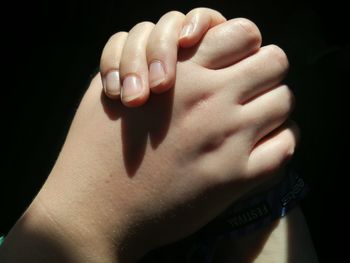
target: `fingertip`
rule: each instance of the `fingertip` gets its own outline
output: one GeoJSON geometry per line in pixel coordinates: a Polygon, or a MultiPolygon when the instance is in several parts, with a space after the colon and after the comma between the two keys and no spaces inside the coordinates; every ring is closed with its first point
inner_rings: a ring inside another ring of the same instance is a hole
{"type": "Polygon", "coordinates": [[[149,81],[150,87],[151,89],[155,87],[160,86],[166,79],[166,71],[165,66],[163,62],[159,60],[155,60],[151,62],[149,66],[149,81]]]}
{"type": "Polygon", "coordinates": [[[189,22],[185,22],[185,25],[184,25],[180,35],[179,42],[179,46],[185,48],[187,48],[193,46],[199,42],[199,41],[204,35],[209,28],[209,21],[207,21],[207,17],[204,18],[204,20],[199,17],[198,17],[196,22],[191,21],[189,22]]]}
{"type": "Polygon", "coordinates": [[[124,79],[122,83],[121,92],[121,99],[123,104],[128,107],[137,107],[143,105],[148,99],[149,95],[149,91],[148,82],[144,81],[144,78],[141,78],[139,75],[135,74],[128,74],[124,79]]]}
{"type": "Polygon", "coordinates": [[[167,61],[172,65],[166,66],[165,66],[163,62],[158,61],[150,64],[149,76],[150,82],[150,88],[153,93],[159,94],[167,91],[172,87],[173,87],[175,80],[175,75],[176,61],[167,61]]]}
{"type": "Polygon", "coordinates": [[[104,75],[101,73],[102,82],[103,86],[104,93],[105,93],[107,97],[114,100],[120,98],[120,86],[119,71],[117,70],[111,70],[104,75]]]}
{"type": "Polygon", "coordinates": [[[211,28],[226,21],[226,18],[222,14],[217,11],[211,9],[205,8],[198,8],[189,12],[186,17],[179,39],[179,46],[182,47],[187,48],[197,44],[207,31],[211,28]]]}
{"type": "Polygon", "coordinates": [[[158,94],[162,93],[170,89],[175,81],[175,76],[177,61],[178,46],[179,40],[179,35],[182,28],[185,17],[186,16],[181,13],[173,11],[168,13],[161,18],[156,25],[149,38],[146,50],[146,54],[148,66],[148,75],[150,92],[158,94]]]}

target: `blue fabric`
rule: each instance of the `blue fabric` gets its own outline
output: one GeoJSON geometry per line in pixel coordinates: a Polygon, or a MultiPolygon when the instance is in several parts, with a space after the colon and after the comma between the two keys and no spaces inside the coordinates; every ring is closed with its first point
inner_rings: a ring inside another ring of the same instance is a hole
{"type": "Polygon", "coordinates": [[[266,192],[233,204],[220,215],[196,233],[179,242],[166,246],[154,251],[148,255],[143,263],[151,263],[155,262],[174,263],[182,262],[191,263],[211,263],[214,255],[217,242],[221,240],[235,240],[247,234],[255,231],[266,226],[278,218],[284,217],[290,211],[304,198],[309,189],[307,185],[302,178],[294,170],[288,169],[284,178],[278,185],[266,192]]]}
{"type": "Polygon", "coordinates": [[[196,233],[180,241],[150,252],[141,263],[148,263],[160,262],[169,263],[176,263],[180,262],[193,263],[211,263],[214,255],[217,242],[221,240],[236,240],[243,236],[267,225],[278,218],[284,217],[290,211],[304,198],[309,189],[300,175],[291,169],[287,169],[284,179],[277,185],[268,191],[242,201],[233,204],[220,215],[196,233]]]}
{"type": "Polygon", "coordinates": [[[264,227],[278,218],[284,217],[291,210],[304,198],[309,189],[303,179],[293,170],[289,170],[287,174],[282,182],[266,193],[259,195],[247,200],[234,204],[230,207],[221,215],[198,232],[199,240],[188,253],[187,257],[189,262],[211,263],[214,255],[215,246],[218,241],[222,239],[235,239],[264,227]]]}

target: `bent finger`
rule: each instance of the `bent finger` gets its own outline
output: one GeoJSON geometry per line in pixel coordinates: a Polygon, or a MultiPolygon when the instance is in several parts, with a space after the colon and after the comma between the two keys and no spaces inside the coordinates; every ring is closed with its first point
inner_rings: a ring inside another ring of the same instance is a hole
{"type": "Polygon", "coordinates": [[[207,8],[197,8],[190,11],[186,16],[179,40],[179,46],[184,47],[190,47],[194,45],[199,42],[199,41],[207,31],[209,29],[213,27],[226,21],[226,18],[219,12],[215,10],[207,8]]]}
{"type": "Polygon", "coordinates": [[[119,69],[119,65],[122,53],[123,48],[127,38],[128,34],[127,32],[119,32],[110,37],[110,38],[107,42],[103,50],[100,61],[100,72],[102,80],[104,91],[107,96],[112,99],[116,99],[120,97],[120,86],[119,69]]]}

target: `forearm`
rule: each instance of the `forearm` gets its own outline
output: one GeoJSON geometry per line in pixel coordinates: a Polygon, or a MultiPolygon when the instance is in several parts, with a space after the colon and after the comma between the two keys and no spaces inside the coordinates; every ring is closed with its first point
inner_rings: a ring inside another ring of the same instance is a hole
{"type": "Polygon", "coordinates": [[[214,262],[218,262],[222,263],[229,262],[264,262],[292,263],[296,262],[301,263],[309,263],[318,262],[317,258],[308,229],[306,222],[299,208],[295,208],[285,217],[277,221],[270,226],[246,236],[236,241],[223,241],[218,246],[215,256],[214,262]]]}
{"type": "MultiPolygon", "coordinates": [[[[115,184],[105,182],[111,180],[110,173],[117,174],[108,164],[110,158],[106,157],[106,145],[111,145],[115,151],[122,148],[118,145],[107,143],[103,140],[107,134],[106,130],[116,123],[110,121],[104,112],[102,103],[99,99],[95,101],[91,98],[99,98],[102,88],[99,79],[95,77],[84,97],[82,104],[77,112],[64,145],[52,171],[42,188],[30,206],[7,235],[4,243],[0,248],[0,263],[14,262],[87,263],[109,263],[132,262],[137,253],[126,253],[122,255],[118,248],[123,246],[123,253],[127,243],[118,239],[120,232],[125,232],[118,219],[123,208],[117,209],[116,205],[119,197],[115,195],[111,198],[110,192],[115,191],[121,180],[116,180],[115,184]],[[92,115],[91,112],[100,113],[95,119],[86,123],[82,122],[92,115]],[[88,129],[89,124],[100,129],[88,129]],[[93,182],[93,178],[99,179],[93,182]],[[98,141],[93,138],[100,138],[98,141]]],[[[122,194],[123,189],[118,188],[122,194]]],[[[114,156],[120,156],[117,152],[114,156]]]]}
{"type": "Polygon", "coordinates": [[[8,234],[4,243],[0,248],[0,262],[5,263],[15,262],[56,263],[66,262],[67,263],[96,263],[105,262],[111,263],[119,262],[115,256],[108,252],[108,248],[100,239],[99,235],[93,235],[93,238],[90,238],[86,235],[93,234],[86,231],[83,236],[78,228],[69,228],[70,226],[65,226],[57,224],[48,214],[45,208],[35,199],[32,204],[18,221],[8,234]]]}
{"type": "Polygon", "coordinates": [[[64,248],[64,244],[61,244],[60,240],[57,234],[53,235],[53,229],[49,227],[47,222],[39,215],[38,210],[31,205],[11,230],[6,239],[6,241],[1,248],[0,253],[0,262],[45,262],[49,260],[52,262],[57,262],[62,261],[73,262],[71,259],[67,261],[67,252],[64,248]]]}

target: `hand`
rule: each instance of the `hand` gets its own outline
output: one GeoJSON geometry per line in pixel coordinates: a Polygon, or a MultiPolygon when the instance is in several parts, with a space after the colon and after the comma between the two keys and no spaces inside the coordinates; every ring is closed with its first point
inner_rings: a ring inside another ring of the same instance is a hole
{"type": "Polygon", "coordinates": [[[151,97],[143,108],[128,110],[121,103],[108,101],[102,96],[103,105],[100,100],[101,84],[98,78],[93,81],[78,111],[59,159],[44,189],[46,193],[38,196],[60,223],[72,224],[64,218],[77,218],[105,237],[116,242],[116,247],[129,246],[124,252],[129,255],[138,256],[155,247],[174,241],[192,233],[205,224],[234,201],[283,165],[293,152],[296,142],[294,131],[289,125],[281,126],[287,119],[292,109],[293,96],[287,86],[280,85],[289,64],[283,51],[275,46],[269,46],[259,49],[260,35],[255,25],[245,19],[235,19],[226,22],[208,31],[199,46],[180,52],[174,91],[151,97]],[[66,201],[58,203],[57,195],[64,196],[63,200],[81,200],[67,207],[66,201]],[[220,46],[217,39],[225,39],[220,46]],[[242,54],[249,56],[242,60],[242,54]],[[103,222],[99,227],[95,222],[103,222]]]}
{"type": "MultiPolygon", "coordinates": [[[[135,107],[143,105],[148,99],[149,93],[149,89],[155,93],[161,93],[170,89],[175,82],[177,57],[178,52],[185,52],[178,48],[188,48],[192,47],[200,41],[208,30],[226,21],[226,19],[218,12],[212,9],[204,8],[197,8],[190,11],[186,16],[181,13],[176,11],[172,11],[164,15],[155,26],[149,22],[138,23],[129,33],[123,32],[119,32],[110,37],[103,50],[100,63],[101,75],[105,93],[110,98],[115,100],[120,99],[120,91],[124,76],[142,76],[142,84],[147,87],[132,100],[128,102],[125,96],[121,98],[124,105],[131,107],[135,107]],[[165,61],[165,68],[170,69],[161,83],[153,82],[155,71],[159,73],[159,70],[147,70],[154,68],[160,69],[157,67],[149,67],[152,61],[162,62],[158,66],[165,61]],[[194,26],[192,30],[188,30],[188,24],[194,26]],[[143,83],[145,81],[149,80],[150,83],[143,83]],[[120,76],[119,71],[124,73],[120,76]]],[[[252,22],[242,19],[237,21],[246,32],[242,32],[238,33],[237,28],[234,35],[237,47],[245,47],[240,50],[236,47],[235,61],[230,61],[230,56],[223,56],[217,55],[217,61],[212,65],[207,65],[208,68],[215,67],[216,62],[219,66],[224,65],[239,61],[257,52],[260,47],[261,41],[261,37],[259,32],[255,25],[249,24],[252,22]],[[248,33],[252,33],[250,40],[246,37],[248,33]]],[[[272,178],[260,184],[252,191],[247,195],[253,195],[262,191],[270,188],[278,182],[282,177],[284,173],[278,173],[272,178]]],[[[296,125],[293,124],[294,133],[298,133],[296,125]]],[[[201,57],[206,58],[205,50],[201,57]]],[[[220,52],[220,47],[215,52],[220,52]]],[[[226,39],[218,39],[219,42],[226,39]]],[[[255,90],[259,93],[260,89],[255,90]]]]}
{"type": "Polygon", "coordinates": [[[105,92],[107,96],[113,99],[117,99],[121,97],[123,104],[129,107],[136,107],[145,103],[150,95],[150,90],[155,93],[161,93],[166,91],[174,85],[176,68],[178,47],[191,47],[198,43],[206,31],[216,25],[227,20],[218,12],[214,10],[206,8],[197,8],[190,11],[186,16],[180,12],[174,11],[169,12],[162,16],[156,25],[150,22],[142,22],[133,27],[129,33],[123,32],[119,32],[111,37],[104,48],[101,58],[100,69],[105,92]]]}
{"type": "MultiPolygon", "coordinates": [[[[102,84],[98,76],[94,79],[77,112],[60,155],[47,181],[21,222],[29,222],[28,217],[40,209],[43,219],[38,222],[54,222],[46,228],[54,238],[77,253],[81,262],[92,262],[134,261],[143,256],[147,251],[189,235],[208,222],[235,200],[269,177],[272,172],[280,168],[293,152],[296,142],[296,136],[293,127],[285,123],[292,109],[292,94],[286,86],[280,84],[289,66],[284,52],[275,46],[260,47],[261,39],[259,31],[253,23],[244,19],[234,19],[221,24],[209,30],[199,44],[192,48],[180,51],[178,58],[175,86],[170,92],[152,96],[144,108],[128,109],[119,102],[109,101],[102,93],[102,84]]],[[[37,228],[45,224],[36,223],[37,228]]]]}

